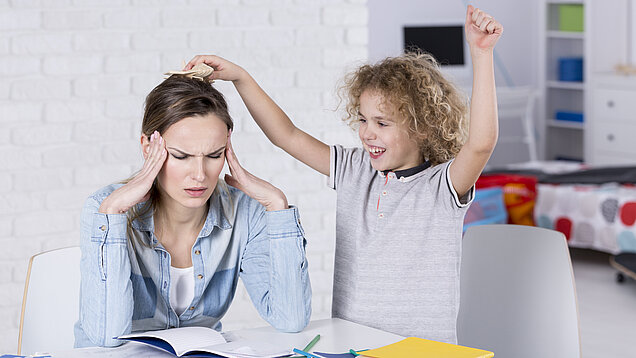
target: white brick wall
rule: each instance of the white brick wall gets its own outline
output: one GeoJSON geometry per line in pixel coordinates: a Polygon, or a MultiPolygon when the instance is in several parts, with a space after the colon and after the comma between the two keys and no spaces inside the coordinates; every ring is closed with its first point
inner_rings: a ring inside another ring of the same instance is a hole
{"type": "MultiPolygon", "coordinates": [[[[6,1],[0,1],[0,246],[0,345],[0,354],[16,351],[20,307],[28,257],[40,251],[78,244],[79,211],[86,196],[103,185],[126,178],[141,165],[138,137],[144,96],[161,81],[163,72],[174,69],[196,54],[213,52],[243,65],[283,107],[301,128],[329,143],[356,144],[355,136],[341,123],[334,109],[336,82],[347,68],[367,59],[367,10],[365,1],[355,0],[215,0],[109,0],[28,0],[6,1]]],[[[249,170],[283,188],[292,203],[299,206],[307,235],[311,277],[314,291],[314,319],[328,317],[330,313],[335,221],[335,194],[325,186],[326,179],[271,145],[253,122],[230,84],[218,83],[218,87],[227,97],[236,125],[235,144],[240,160],[249,170]]],[[[226,330],[262,324],[242,285],[230,311],[223,321],[226,330]]]]}

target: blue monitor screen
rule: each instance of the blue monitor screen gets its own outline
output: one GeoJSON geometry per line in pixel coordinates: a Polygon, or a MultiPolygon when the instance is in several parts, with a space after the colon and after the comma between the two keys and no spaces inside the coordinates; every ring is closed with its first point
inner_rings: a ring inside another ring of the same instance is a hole
{"type": "Polygon", "coordinates": [[[441,65],[465,65],[464,54],[464,30],[462,25],[455,26],[435,26],[413,27],[403,27],[404,33],[404,49],[407,51],[418,49],[429,53],[434,56],[441,65]]]}

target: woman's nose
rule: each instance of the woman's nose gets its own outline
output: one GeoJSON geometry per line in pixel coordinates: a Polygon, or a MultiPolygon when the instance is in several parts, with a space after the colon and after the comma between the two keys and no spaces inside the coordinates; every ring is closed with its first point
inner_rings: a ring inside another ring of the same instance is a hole
{"type": "Polygon", "coordinates": [[[205,178],[205,167],[204,158],[200,157],[195,157],[194,160],[194,168],[192,168],[192,178],[199,182],[204,180],[205,178]]]}

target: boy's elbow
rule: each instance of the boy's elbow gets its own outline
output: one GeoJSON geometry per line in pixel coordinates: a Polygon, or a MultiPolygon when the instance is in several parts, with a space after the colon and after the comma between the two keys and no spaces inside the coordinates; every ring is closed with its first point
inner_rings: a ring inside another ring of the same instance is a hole
{"type": "Polygon", "coordinates": [[[496,136],[490,140],[480,141],[480,143],[467,142],[465,146],[469,148],[470,152],[471,152],[477,155],[483,155],[490,156],[493,152],[496,146],[497,142],[497,138],[496,136]]]}

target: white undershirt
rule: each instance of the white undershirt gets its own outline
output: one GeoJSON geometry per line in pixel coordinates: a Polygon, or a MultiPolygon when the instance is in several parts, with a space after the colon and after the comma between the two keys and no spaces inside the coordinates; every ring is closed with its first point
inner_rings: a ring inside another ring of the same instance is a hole
{"type": "Polygon", "coordinates": [[[194,297],[194,283],[193,266],[186,268],[177,268],[170,266],[170,303],[177,315],[181,315],[190,305],[194,297]]]}

